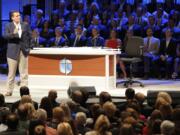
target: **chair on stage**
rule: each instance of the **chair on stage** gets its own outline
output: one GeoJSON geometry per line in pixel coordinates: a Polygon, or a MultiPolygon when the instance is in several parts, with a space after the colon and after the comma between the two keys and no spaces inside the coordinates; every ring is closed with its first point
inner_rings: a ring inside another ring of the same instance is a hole
{"type": "Polygon", "coordinates": [[[133,84],[136,83],[140,85],[142,87],[144,87],[143,83],[139,81],[135,80],[133,80],[133,76],[132,74],[133,68],[133,64],[137,63],[142,62],[143,50],[143,45],[144,43],[143,38],[135,36],[134,36],[130,38],[129,37],[127,44],[125,48],[125,56],[121,58],[122,61],[129,64],[129,66],[130,72],[129,77],[128,79],[124,81],[119,82],[118,81],[116,85],[118,86],[120,84],[124,84],[125,87],[129,87],[128,86],[133,84]]]}

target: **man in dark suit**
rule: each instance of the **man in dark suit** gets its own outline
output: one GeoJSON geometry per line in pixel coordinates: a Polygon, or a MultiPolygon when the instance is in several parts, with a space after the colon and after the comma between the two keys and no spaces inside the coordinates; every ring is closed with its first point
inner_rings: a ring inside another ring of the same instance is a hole
{"type": "Polygon", "coordinates": [[[72,34],[70,38],[71,46],[75,47],[79,47],[86,46],[86,42],[87,40],[85,36],[83,34],[83,26],[79,24],[76,29],[75,34],[72,34]]]}
{"type": "Polygon", "coordinates": [[[166,75],[166,79],[170,78],[172,73],[172,70],[173,62],[176,56],[176,41],[173,37],[172,39],[172,35],[173,33],[171,29],[167,29],[165,33],[165,39],[162,39],[160,46],[160,50],[159,52],[160,58],[159,56],[158,64],[159,68],[158,66],[157,71],[158,69],[157,73],[159,73],[159,70],[162,69],[160,68],[164,66],[165,67],[166,75]]]}
{"type": "Polygon", "coordinates": [[[92,47],[104,47],[104,38],[100,36],[98,27],[94,27],[92,30],[92,36],[88,38],[87,45],[87,46],[92,47]]]}
{"type": "Polygon", "coordinates": [[[14,83],[17,67],[18,65],[19,69],[21,86],[27,86],[28,84],[28,56],[31,46],[31,32],[30,28],[28,24],[23,22],[20,22],[20,15],[19,11],[12,11],[10,15],[12,20],[12,22],[8,23],[5,28],[5,33],[4,37],[8,40],[7,55],[8,70],[7,89],[5,96],[11,96],[14,88],[14,83]]]}
{"type": "Polygon", "coordinates": [[[33,46],[34,47],[46,47],[46,45],[47,43],[45,38],[41,37],[39,32],[38,28],[34,28],[36,29],[33,29],[32,34],[32,38],[31,43],[33,46]]]}
{"type": "Polygon", "coordinates": [[[49,47],[62,47],[66,45],[66,40],[62,35],[63,31],[61,27],[56,27],[55,30],[55,37],[51,38],[49,42],[49,47]]]}

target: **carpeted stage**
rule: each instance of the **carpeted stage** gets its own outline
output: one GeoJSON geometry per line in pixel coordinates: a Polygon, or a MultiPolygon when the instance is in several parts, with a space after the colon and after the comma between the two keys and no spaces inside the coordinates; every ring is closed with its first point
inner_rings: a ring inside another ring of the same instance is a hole
{"type": "MultiPolygon", "coordinates": [[[[132,88],[134,88],[136,92],[141,92],[147,95],[147,91],[150,90],[155,90],[153,91],[162,90],[175,90],[180,91],[180,80],[159,80],[155,79],[143,80],[137,78],[135,79],[139,80],[144,83],[145,86],[143,88],[135,84],[132,85],[132,88]]],[[[47,89],[40,89],[30,88],[30,91],[32,99],[38,102],[40,102],[40,99],[45,96],[47,96],[49,90],[47,89]]],[[[124,98],[125,90],[126,88],[122,85],[117,85],[119,86],[115,89],[111,89],[106,92],[108,92],[110,93],[112,97],[116,97],[116,100],[118,100],[118,98],[124,98]]],[[[20,86],[16,85],[12,96],[10,97],[6,97],[5,99],[7,103],[11,103],[15,101],[20,98],[19,93],[19,87],[20,86]]],[[[5,93],[6,83],[7,75],[5,74],[0,74],[0,93],[5,93]]],[[[57,89],[58,93],[58,101],[60,102],[63,100],[68,100],[67,89],[57,89]]],[[[99,90],[100,89],[96,89],[96,95],[98,96],[101,91],[105,91],[103,89],[99,90]]],[[[19,78],[17,75],[16,80],[17,83],[19,79],[19,78]]],[[[121,79],[118,79],[117,82],[122,81],[121,79]]]]}

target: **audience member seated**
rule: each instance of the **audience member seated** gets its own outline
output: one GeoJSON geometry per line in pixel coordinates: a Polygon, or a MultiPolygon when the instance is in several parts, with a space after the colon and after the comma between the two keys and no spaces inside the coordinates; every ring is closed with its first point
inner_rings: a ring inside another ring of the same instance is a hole
{"type": "Polygon", "coordinates": [[[33,21],[32,27],[35,28],[42,28],[44,21],[44,17],[43,16],[44,14],[42,9],[37,9],[36,14],[36,18],[34,23],[33,21]]]}
{"type": "Polygon", "coordinates": [[[89,115],[89,110],[81,105],[84,103],[82,103],[83,99],[83,95],[81,91],[79,90],[75,90],[77,91],[73,91],[71,97],[74,102],[75,102],[77,109],[78,112],[83,112],[87,114],[85,115],[89,115]]]}
{"type": "Polygon", "coordinates": [[[12,113],[13,114],[9,114],[7,117],[7,121],[6,121],[8,128],[7,130],[0,133],[2,135],[26,135],[26,131],[24,130],[18,130],[18,125],[19,119],[18,119],[17,115],[12,113]]]}
{"type": "Polygon", "coordinates": [[[173,135],[174,133],[175,125],[172,121],[166,120],[162,122],[160,127],[161,129],[161,133],[164,135],[173,135]]]}
{"type": "Polygon", "coordinates": [[[153,36],[153,32],[152,28],[149,27],[146,31],[147,37],[144,38],[144,79],[148,79],[150,74],[150,69],[151,65],[154,71],[155,62],[157,61],[157,60],[159,56],[158,55],[159,50],[160,46],[160,42],[158,38],[156,38],[153,36]]]}
{"type": "Polygon", "coordinates": [[[78,133],[82,134],[83,135],[87,132],[91,130],[91,129],[86,127],[86,122],[87,118],[85,113],[81,112],[78,112],[75,117],[75,121],[76,127],[78,131],[78,133]]]}
{"type": "Polygon", "coordinates": [[[173,33],[171,29],[167,29],[165,33],[165,39],[162,39],[160,46],[159,56],[160,54],[160,56],[157,62],[158,67],[156,69],[156,73],[159,73],[159,78],[161,78],[161,68],[164,67],[165,67],[165,75],[166,73],[165,78],[167,79],[171,78],[173,68],[171,67],[173,67],[173,63],[176,56],[176,41],[172,36],[173,33]]]}
{"type": "Polygon", "coordinates": [[[64,112],[64,121],[67,121],[68,122],[72,120],[71,111],[67,103],[63,102],[60,104],[61,109],[62,108],[64,112]]]}
{"type": "Polygon", "coordinates": [[[52,105],[48,97],[46,96],[42,98],[40,104],[39,108],[44,109],[47,113],[47,121],[50,121],[52,117],[52,113],[53,115],[52,111],[53,111],[52,105]]]}
{"type": "Polygon", "coordinates": [[[174,61],[174,70],[172,76],[173,79],[176,79],[178,76],[180,64],[180,45],[178,42],[177,46],[176,53],[177,56],[174,61]]]}
{"type": "Polygon", "coordinates": [[[31,43],[33,47],[46,47],[47,42],[45,38],[41,37],[39,34],[39,30],[40,29],[36,28],[34,30],[33,28],[32,35],[32,39],[31,43]]]}
{"type": "Polygon", "coordinates": [[[50,24],[49,20],[45,20],[41,29],[40,30],[40,36],[46,39],[47,40],[48,40],[54,36],[54,30],[50,28],[50,24]]]}
{"type": "Polygon", "coordinates": [[[144,103],[146,99],[145,95],[143,93],[139,92],[135,94],[135,100],[137,100],[137,101],[140,106],[141,114],[145,116],[147,119],[148,115],[149,117],[152,111],[153,111],[153,107],[149,106],[148,104],[144,103]]]}
{"type": "Polygon", "coordinates": [[[94,126],[94,129],[98,134],[103,135],[112,135],[112,134],[109,129],[110,127],[110,122],[107,116],[105,115],[100,115],[97,119],[94,126]]]}
{"type": "Polygon", "coordinates": [[[49,126],[55,129],[57,129],[57,127],[59,123],[63,123],[65,120],[65,113],[61,107],[56,107],[54,108],[53,109],[52,120],[50,121],[49,126]]]}
{"type": "Polygon", "coordinates": [[[92,36],[88,38],[87,45],[87,46],[92,47],[104,47],[104,38],[100,36],[99,29],[98,27],[93,27],[92,30],[92,36]]]}
{"type": "Polygon", "coordinates": [[[17,115],[19,119],[18,129],[20,130],[24,130],[27,131],[29,128],[30,119],[28,119],[28,107],[27,109],[26,105],[22,104],[20,105],[19,106],[17,110],[17,115]]]}
{"type": "MultiPolygon", "coordinates": [[[[141,36],[142,34],[142,29],[140,25],[135,24],[135,16],[134,15],[130,15],[128,18],[128,23],[122,27],[122,31],[123,33],[121,34],[125,35],[125,33],[129,30],[133,30],[134,36],[141,36]]],[[[124,37],[123,38],[124,40],[124,37]]]]}
{"type": "Polygon", "coordinates": [[[74,135],[71,127],[69,123],[65,122],[63,122],[59,124],[57,128],[57,131],[58,135],[74,135]]]}
{"type": "Polygon", "coordinates": [[[136,16],[135,23],[141,26],[142,27],[146,26],[147,24],[147,19],[143,17],[143,10],[142,6],[138,6],[136,10],[136,16]]]}
{"type": "MultiPolygon", "coordinates": [[[[23,87],[20,87],[20,94],[21,98],[25,95],[29,95],[30,96],[29,88],[25,86],[21,86],[23,87]]],[[[19,101],[14,102],[12,105],[11,111],[14,112],[15,112],[19,105],[21,100],[17,100],[19,101]]],[[[34,101],[32,101],[33,103],[34,108],[37,110],[38,108],[38,103],[34,101]]]]}
{"type": "Polygon", "coordinates": [[[153,35],[157,38],[161,38],[161,28],[154,23],[156,23],[155,18],[153,15],[150,15],[148,18],[148,22],[147,26],[144,27],[143,37],[147,36],[146,35],[146,30],[150,27],[151,27],[153,31],[153,35]]]}
{"type": "Polygon", "coordinates": [[[103,91],[99,94],[99,102],[102,107],[104,103],[108,101],[112,101],[111,95],[107,92],[103,91]]]}
{"type": "Polygon", "coordinates": [[[43,109],[38,109],[36,113],[36,116],[37,120],[41,120],[44,124],[46,135],[57,135],[57,133],[56,129],[54,129],[48,126],[47,118],[47,114],[45,110],[43,109]]]}
{"type": "Polygon", "coordinates": [[[160,7],[156,10],[158,11],[153,12],[153,14],[155,17],[156,21],[156,25],[160,27],[161,29],[164,28],[168,21],[167,22],[168,16],[168,14],[160,7]]]}
{"type": "Polygon", "coordinates": [[[99,16],[97,15],[98,16],[93,16],[92,21],[92,22],[88,28],[87,29],[87,36],[91,36],[90,35],[94,27],[97,27],[99,30],[99,34],[103,36],[103,38],[106,38],[108,34],[108,32],[105,26],[101,24],[99,16]]]}
{"type": "MultiPolygon", "coordinates": [[[[117,30],[113,29],[110,31],[110,39],[107,39],[105,43],[105,46],[111,48],[115,49],[122,48],[122,43],[120,39],[118,38],[117,37],[117,30]]],[[[124,79],[125,78],[127,77],[127,75],[124,64],[121,60],[119,56],[117,59],[117,63],[119,63],[121,71],[122,71],[124,79]]]]}
{"type": "Polygon", "coordinates": [[[55,90],[50,90],[48,93],[48,97],[52,105],[52,108],[59,106],[59,103],[56,101],[57,97],[57,91],[55,90]]]}
{"type": "Polygon", "coordinates": [[[49,41],[48,46],[51,47],[61,47],[66,46],[66,40],[63,36],[62,34],[63,32],[61,28],[62,27],[56,27],[55,30],[55,37],[51,38],[49,41]]]}
{"type": "Polygon", "coordinates": [[[83,26],[79,24],[79,26],[78,24],[75,30],[75,33],[71,34],[70,39],[70,45],[73,47],[79,47],[86,46],[87,39],[86,38],[83,34],[83,26]]]}

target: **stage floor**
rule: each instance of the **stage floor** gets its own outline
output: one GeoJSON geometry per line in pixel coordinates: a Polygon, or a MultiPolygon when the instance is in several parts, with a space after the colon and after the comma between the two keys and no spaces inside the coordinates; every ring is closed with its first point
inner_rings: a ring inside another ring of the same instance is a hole
{"type": "MultiPolygon", "coordinates": [[[[131,87],[134,88],[136,93],[139,92],[141,92],[147,95],[147,91],[150,90],[155,90],[153,91],[162,90],[175,90],[180,91],[180,80],[159,80],[155,79],[143,80],[136,78],[136,80],[138,80],[144,83],[145,86],[143,88],[135,84],[131,87]]],[[[47,89],[40,89],[30,88],[30,91],[32,99],[38,102],[40,102],[40,99],[45,96],[47,96],[49,90],[47,89]]],[[[108,92],[112,95],[110,96],[119,97],[124,97],[126,88],[121,84],[115,89],[111,89],[106,92],[108,92]]],[[[19,91],[19,87],[20,86],[16,85],[12,96],[10,97],[6,97],[5,99],[7,103],[10,103],[15,101],[20,98],[19,91]]],[[[0,74],[0,93],[5,93],[6,83],[7,75],[5,74],[0,74]]],[[[60,102],[63,100],[68,100],[67,89],[57,89],[58,93],[58,101],[60,102]]],[[[100,89],[96,89],[96,91],[97,97],[101,91],[105,91],[103,89],[99,90],[100,89]]],[[[19,79],[19,78],[17,75],[16,80],[17,83],[19,79]]],[[[119,79],[116,81],[119,82],[123,80],[119,79]]]]}

